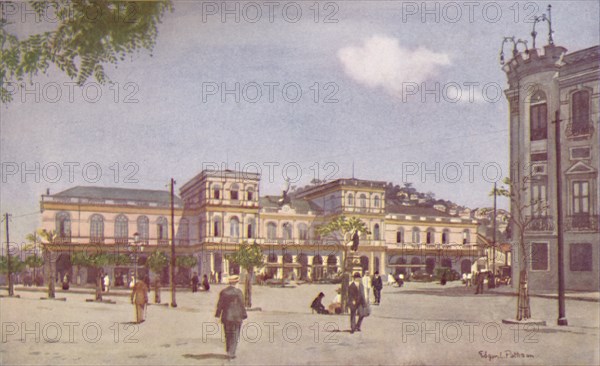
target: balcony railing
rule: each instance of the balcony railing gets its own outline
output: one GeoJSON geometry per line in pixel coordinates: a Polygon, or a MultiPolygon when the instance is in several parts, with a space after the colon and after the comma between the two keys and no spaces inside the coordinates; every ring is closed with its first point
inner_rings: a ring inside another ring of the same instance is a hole
{"type": "Polygon", "coordinates": [[[64,244],[71,243],[71,236],[69,235],[61,235],[63,236],[58,236],[54,241],[55,243],[60,244],[64,244]]]}
{"type": "Polygon", "coordinates": [[[550,216],[541,216],[539,217],[527,217],[527,219],[531,219],[527,227],[527,231],[538,231],[536,232],[545,231],[553,231],[555,227],[553,218],[550,216]]]}
{"type": "Polygon", "coordinates": [[[128,238],[126,237],[117,237],[114,239],[114,243],[117,244],[128,244],[128,238]]]}
{"type": "Polygon", "coordinates": [[[571,122],[567,124],[566,133],[565,133],[568,138],[584,136],[591,136],[594,130],[593,125],[591,121],[585,123],[575,123],[571,122]]]}
{"type": "Polygon", "coordinates": [[[169,244],[169,239],[158,239],[158,245],[169,245],[170,243],[169,244]]]}
{"type": "Polygon", "coordinates": [[[565,226],[567,231],[599,231],[599,217],[592,215],[574,215],[568,216],[566,218],[565,226]]]}

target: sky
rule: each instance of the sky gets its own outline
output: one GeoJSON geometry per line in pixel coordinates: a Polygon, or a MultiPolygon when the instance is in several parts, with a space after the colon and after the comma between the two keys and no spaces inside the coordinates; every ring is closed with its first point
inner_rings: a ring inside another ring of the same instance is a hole
{"type": "MultiPolygon", "coordinates": [[[[498,58],[503,37],[511,35],[531,42],[532,18],[546,11],[547,2],[498,1],[494,2],[331,1],[228,2],[224,9],[221,1],[174,1],[174,11],[165,15],[154,50],[131,55],[117,65],[105,67],[113,84],[101,85],[91,78],[83,88],[70,86],[70,79],[54,68],[16,89],[13,102],[0,106],[0,156],[2,163],[0,211],[11,213],[11,241],[21,241],[40,225],[40,197],[48,188],[52,194],[77,185],[165,190],[172,176],[180,187],[204,168],[224,167],[262,174],[261,194],[279,194],[286,178],[299,187],[315,178],[325,180],[353,177],[401,184],[410,182],[419,190],[473,208],[493,205],[489,193],[494,182],[508,175],[508,106],[503,94],[507,84],[498,58]]],[[[599,1],[552,1],[552,21],[555,44],[574,51],[599,44],[599,1]]],[[[24,35],[50,29],[55,25],[45,19],[37,22],[21,8],[7,16],[14,33],[24,35]]],[[[538,23],[537,48],[547,44],[547,23],[538,23]]],[[[512,46],[505,45],[505,54],[510,55],[512,46]]],[[[499,201],[499,206],[506,208],[509,202],[499,201]]],[[[0,231],[4,243],[4,225],[0,231]]]]}

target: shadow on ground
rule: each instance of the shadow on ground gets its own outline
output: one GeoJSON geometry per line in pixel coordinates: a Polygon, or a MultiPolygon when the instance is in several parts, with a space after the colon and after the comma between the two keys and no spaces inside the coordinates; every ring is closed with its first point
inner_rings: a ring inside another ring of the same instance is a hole
{"type": "Polygon", "coordinates": [[[186,358],[198,360],[216,359],[217,360],[228,360],[229,356],[222,354],[209,353],[205,354],[184,354],[183,357],[186,358]]]}

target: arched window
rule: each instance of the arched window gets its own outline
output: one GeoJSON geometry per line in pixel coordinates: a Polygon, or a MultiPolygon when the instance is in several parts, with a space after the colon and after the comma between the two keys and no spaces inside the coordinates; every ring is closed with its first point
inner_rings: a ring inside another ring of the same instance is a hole
{"type": "Polygon", "coordinates": [[[298,226],[298,239],[301,240],[308,240],[308,227],[306,224],[302,223],[301,222],[298,226]]]}
{"type": "Polygon", "coordinates": [[[137,219],[137,231],[139,235],[140,239],[143,244],[148,244],[149,236],[149,221],[148,217],[144,216],[139,216],[137,219]]]}
{"type": "Polygon", "coordinates": [[[435,244],[435,230],[432,228],[428,228],[426,234],[426,243],[429,244],[435,244]]]}
{"type": "Polygon", "coordinates": [[[464,229],[463,234],[463,244],[469,244],[470,242],[470,231],[468,229],[464,229]]]}
{"type": "Polygon", "coordinates": [[[587,133],[590,125],[591,125],[590,114],[590,93],[586,90],[580,90],[582,91],[575,92],[572,96],[571,114],[572,122],[571,132],[575,135],[578,135],[587,133]]]}
{"type": "Polygon", "coordinates": [[[90,219],[90,243],[103,243],[104,239],[104,220],[102,216],[98,214],[93,214],[90,219]]]}
{"type": "Polygon", "coordinates": [[[71,234],[71,224],[70,217],[69,213],[65,212],[61,212],[56,214],[55,220],[56,224],[56,233],[59,239],[64,242],[70,242],[71,234]]]}
{"type": "Polygon", "coordinates": [[[359,197],[360,201],[360,207],[367,207],[367,201],[366,196],[365,194],[361,194],[359,197]]]}
{"type": "Polygon", "coordinates": [[[159,217],[157,220],[157,238],[159,241],[163,241],[168,240],[168,224],[167,219],[163,217],[159,217]]]}
{"type": "Polygon", "coordinates": [[[373,239],[376,240],[380,240],[380,229],[379,224],[375,224],[373,228],[373,239]]]}
{"type": "Polygon", "coordinates": [[[182,218],[179,223],[178,234],[179,239],[181,244],[189,244],[189,222],[187,218],[182,218]]]}
{"type": "Polygon", "coordinates": [[[248,201],[252,201],[254,197],[254,191],[253,187],[248,187],[246,193],[247,199],[248,201]]]}
{"type": "Polygon", "coordinates": [[[220,185],[216,184],[213,187],[213,198],[216,199],[220,199],[221,197],[221,190],[220,185]]]}
{"type": "Polygon", "coordinates": [[[213,220],[213,236],[216,237],[222,236],[221,227],[221,219],[219,216],[215,216],[213,220]]]}
{"type": "Polygon", "coordinates": [[[547,139],[547,111],[546,96],[544,92],[539,90],[533,94],[530,101],[530,139],[531,141],[547,139]]]}
{"type": "Polygon", "coordinates": [[[373,202],[375,208],[379,208],[380,206],[380,200],[379,196],[375,196],[373,202]]]}
{"type": "Polygon", "coordinates": [[[270,222],[268,223],[267,224],[267,238],[270,239],[276,239],[277,237],[277,226],[275,223],[271,222],[270,222]]]}
{"type": "Polygon", "coordinates": [[[412,232],[412,242],[416,244],[419,244],[420,242],[420,229],[417,227],[413,227],[412,232]]]}
{"type": "Polygon", "coordinates": [[[235,216],[230,219],[230,237],[235,238],[239,238],[240,235],[239,230],[239,219],[235,216]]]}
{"type": "Polygon", "coordinates": [[[120,214],[115,219],[115,224],[114,231],[115,243],[122,244],[127,244],[128,240],[128,218],[124,215],[120,214]]]}
{"type": "Polygon", "coordinates": [[[238,200],[239,198],[239,188],[237,184],[233,184],[230,189],[230,199],[233,200],[238,200]]]}
{"type": "Polygon", "coordinates": [[[449,239],[450,235],[450,233],[449,229],[444,229],[442,233],[442,244],[448,244],[450,243],[449,239]]]}
{"type": "Polygon", "coordinates": [[[247,238],[254,238],[255,226],[255,220],[252,218],[251,217],[248,221],[247,226],[247,238]]]}
{"type": "Polygon", "coordinates": [[[283,235],[283,239],[287,240],[291,240],[292,238],[292,225],[289,223],[285,223],[282,225],[283,235]]]}
{"type": "Polygon", "coordinates": [[[404,230],[401,228],[399,228],[396,233],[396,243],[404,243],[404,230]]]}
{"type": "Polygon", "coordinates": [[[354,204],[354,195],[351,193],[349,193],[347,197],[347,205],[349,206],[353,206],[354,204]]]}

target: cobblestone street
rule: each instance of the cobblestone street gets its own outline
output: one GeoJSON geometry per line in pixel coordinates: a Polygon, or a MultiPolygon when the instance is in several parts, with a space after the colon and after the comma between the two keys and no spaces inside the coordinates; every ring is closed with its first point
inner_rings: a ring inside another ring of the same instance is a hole
{"type": "MultiPolygon", "coordinates": [[[[40,300],[43,292],[17,290],[20,299],[1,298],[2,343],[0,355],[2,365],[46,364],[61,365],[118,364],[141,365],[176,364],[354,364],[447,364],[459,359],[462,364],[598,364],[599,319],[598,302],[567,300],[568,327],[556,327],[556,300],[532,297],[532,311],[535,318],[548,321],[546,327],[519,327],[500,323],[503,318],[514,317],[516,297],[499,294],[474,295],[472,290],[451,282],[445,287],[431,283],[408,283],[404,288],[384,287],[381,306],[372,306],[372,315],[365,319],[361,333],[350,334],[348,316],[311,314],[309,303],[321,290],[326,294],[324,305],[328,304],[335,294],[335,285],[304,285],[294,288],[254,287],[253,306],[262,311],[251,311],[242,328],[242,337],[235,360],[227,360],[221,338],[221,329],[214,316],[216,300],[222,285],[217,285],[208,293],[177,292],[177,309],[152,304],[147,311],[147,321],[139,326],[131,323],[134,316],[126,291],[117,290],[104,298],[114,300],[116,304],[85,302],[92,294],[59,292],[56,297],[66,297],[67,301],[40,300]]],[[[163,301],[170,301],[169,291],[163,291],[163,301]]]]}

